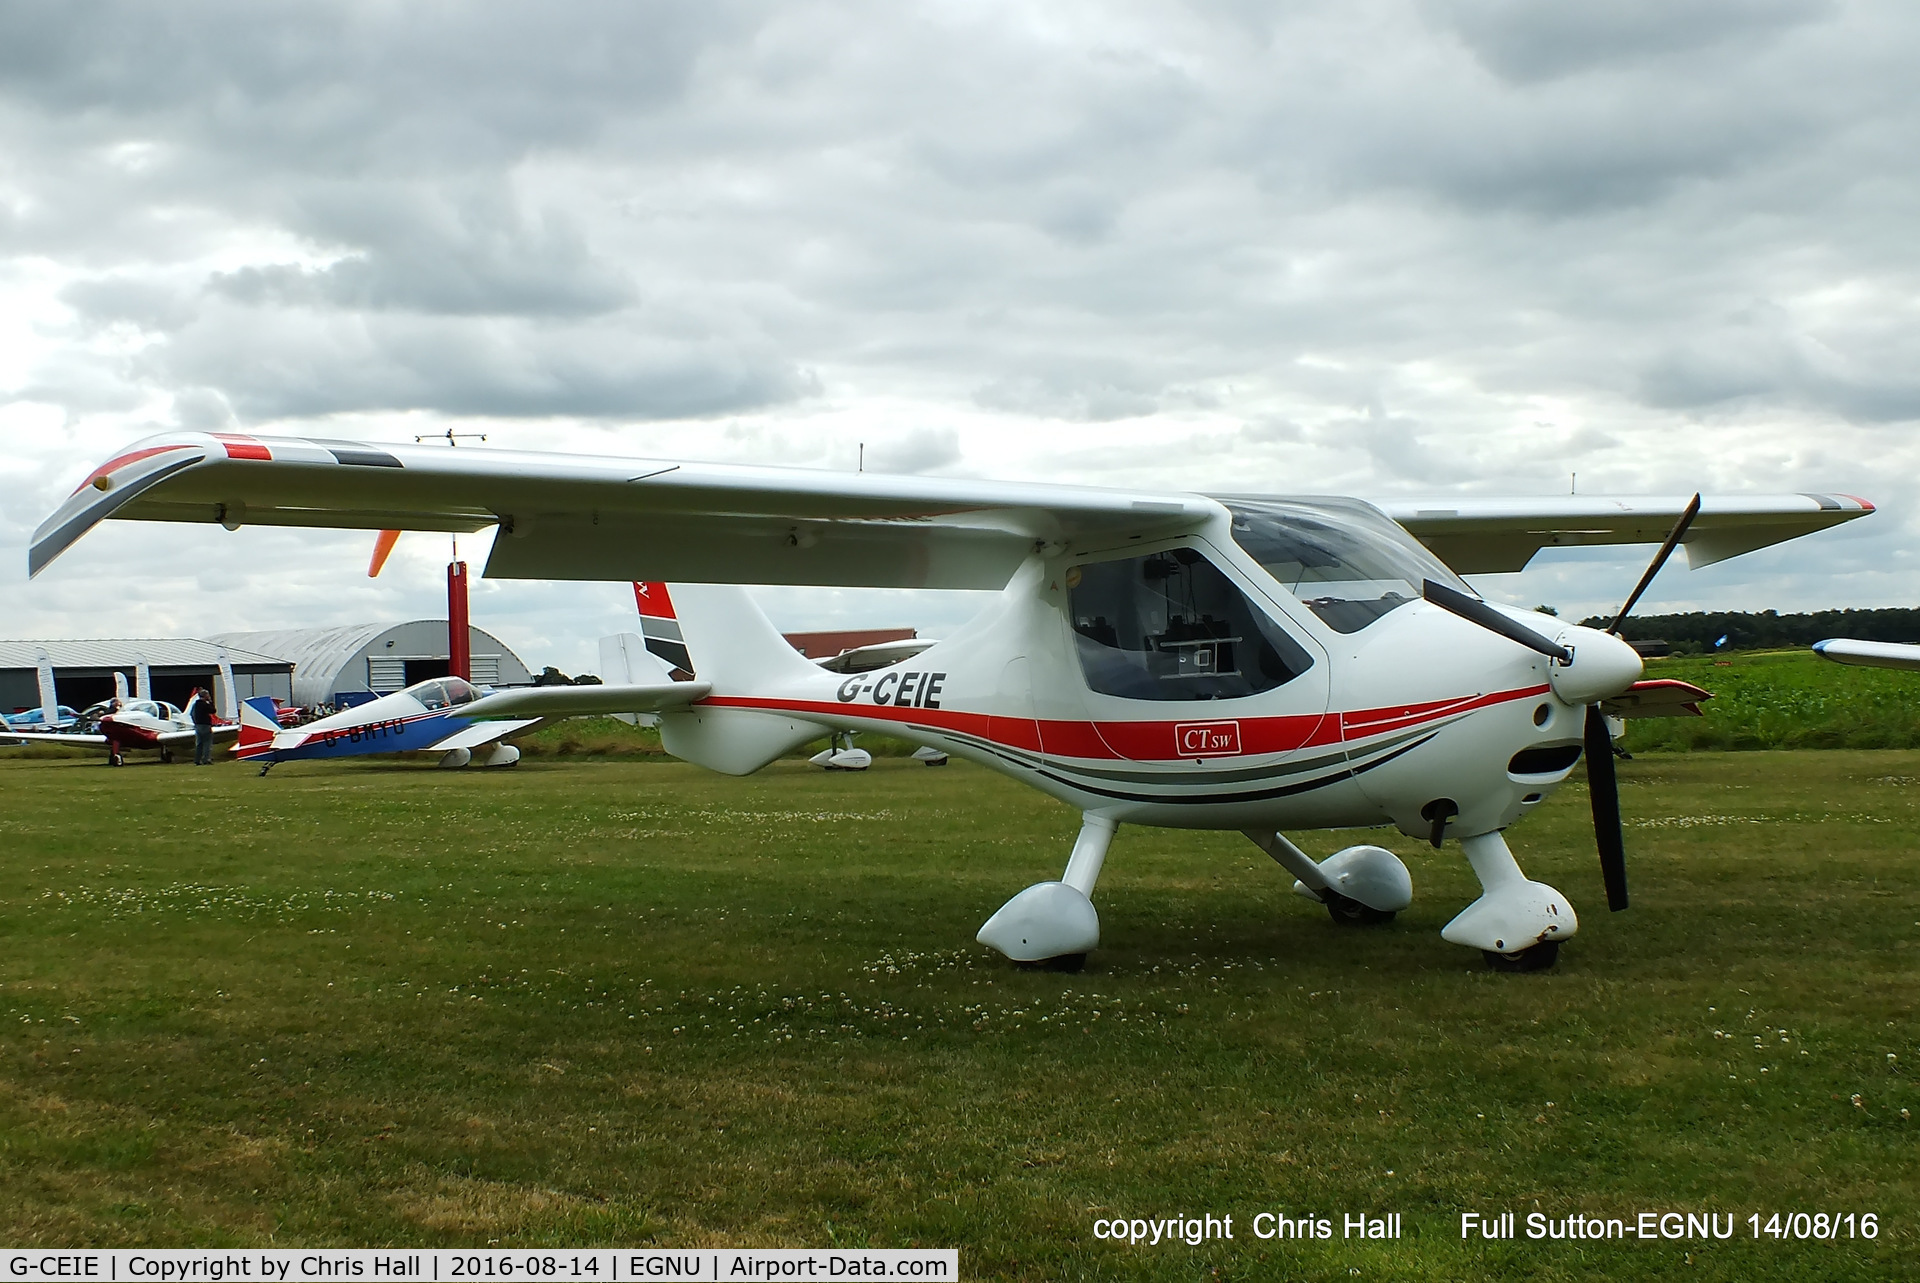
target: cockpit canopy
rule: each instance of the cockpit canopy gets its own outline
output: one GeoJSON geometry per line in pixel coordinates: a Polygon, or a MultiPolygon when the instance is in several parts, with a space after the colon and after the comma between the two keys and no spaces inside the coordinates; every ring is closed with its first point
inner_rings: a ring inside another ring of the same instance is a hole
{"type": "Polygon", "coordinates": [[[1423,580],[1432,579],[1469,594],[1478,595],[1406,531],[1368,503],[1334,498],[1271,500],[1222,497],[1232,516],[1232,535],[1236,543],[1331,629],[1347,634],[1358,632],[1398,607],[1422,596],[1423,580]]]}
{"type": "Polygon", "coordinates": [[[464,705],[480,698],[480,692],[472,685],[461,678],[449,676],[420,682],[406,688],[404,693],[411,696],[429,711],[464,705]]]}

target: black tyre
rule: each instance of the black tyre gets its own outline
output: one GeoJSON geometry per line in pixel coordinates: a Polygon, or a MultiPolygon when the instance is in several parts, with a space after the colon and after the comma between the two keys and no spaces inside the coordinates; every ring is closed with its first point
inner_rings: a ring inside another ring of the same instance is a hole
{"type": "Polygon", "coordinates": [[[1087,954],[1083,952],[1056,956],[1052,958],[1016,963],[1017,967],[1022,970],[1042,970],[1054,972],[1077,973],[1082,970],[1086,962],[1087,954]]]}
{"type": "Polygon", "coordinates": [[[1347,897],[1332,893],[1325,904],[1333,921],[1341,925],[1382,925],[1394,921],[1397,912],[1379,910],[1347,897]]]}
{"type": "Polygon", "coordinates": [[[1491,969],[1501,972],[1516,973],[1541,972],[1552,968],[1558,960],[1559,941],[1546,941],[1522,950],[1506,953],[1483,950],[1483,956],[1491,969]]]}

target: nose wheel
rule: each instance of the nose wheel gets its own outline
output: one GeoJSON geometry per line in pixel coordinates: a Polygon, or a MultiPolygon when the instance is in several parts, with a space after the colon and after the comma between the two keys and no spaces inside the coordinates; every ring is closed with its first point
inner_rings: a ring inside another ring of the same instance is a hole
{"type": "Polygon", "coordinates": [[[1397,911],[1377,909],[1336,892],[1327,891],[1325,903],[1331,917],[1336,924],[1354,926],[1383,925],[1394,921],[1397,911]]]}
{"type": "Polygon", "coordinates": [[[1549,970],[1556,964],[1560,945],[1558,940],[1549,940],[1518,951],[1503,953],[1483,949],[1483,956],[1492,970],[1508,973],[1529,973],[1549,970]]]}

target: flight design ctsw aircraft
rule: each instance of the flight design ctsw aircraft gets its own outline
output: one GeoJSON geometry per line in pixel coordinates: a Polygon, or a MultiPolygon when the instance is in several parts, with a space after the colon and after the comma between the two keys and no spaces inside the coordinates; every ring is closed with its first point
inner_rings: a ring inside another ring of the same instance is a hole
{"type": "Polygon", "coordinates": [[[1411,878],[1399,858],[1377,845],[1354,845],[1316,863],[1285,836],[1287,830],[1391,826],[1435,844],[1458,840],[1483,890],[1441,933],[1506,970],[1550,967],[1579,920],[1562,892],[1524,876],[1502,836],[1589,756],[1597,839],[1611,907],[1626,907],[1624,860],[1603,703],[1633,697],[1641,660],[1617,635],[1484,602],[1459,574],[1519,569],[1543,546],[1665,541],[1626,610],[1677,546],[1698,566],[1866,515],[1870,503],[1833,494],[1680,499],[1575,497],[1391,502],[1109,489],[184,432],[148,439],[100,466],[36,532],[28,564],[35,575],[102,519],[472,532],[498,527],[486,573],[493,577],[674,582],[672,613],[704,693],[660,714],[667,751],[719,771],[742,775],[834,730],[887,732],[990,766],[1075,806],[1084,818],[1063,875],[1015,894],[977,936],[1015,961],[1074,966],[1100,939],[1092,893],[1117,824],[1243,830],[1339,922],[1381,921],[1411,903],[1411,878]],[[896,665],[852,676],[825,672],[790,649],[738,583],[999,589],[995,603],[953,636],[896,665]]]}

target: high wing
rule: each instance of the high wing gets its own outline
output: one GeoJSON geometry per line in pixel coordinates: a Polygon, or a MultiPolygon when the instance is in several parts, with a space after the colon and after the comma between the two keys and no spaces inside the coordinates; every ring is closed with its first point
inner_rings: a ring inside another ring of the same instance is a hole
{"type": "MultiPolygon", "coordinates": [[[[1615,544],[1659,543],[1668,535],[1691,496],[1651,497],[1551,496],[1534,498],[1395,499],[1377,505],[1460,574],[1520,571],[1541,548],[1615,544]]],[[[1873,504],[1853,496],[1820,494],[1706,496],[1683,541],[1690,568],[1697,568],[1872,513],[1873,504]]]]}
{"type": "MultiPolygon", "coordinates": [[[[488,577],[998,589],[1036,546],[1066,543],[1095,548],[1187,530],[1220,511],[1219,500],[1195,493],[838,472],[229,434],[173,433],[147,439],[103,465],[35,532],[28,565],[34,575],[103,519],[467,532],[499,526],[486,571],[488,577]]],[[[1571,498],[1390,502],[1383,509],[1463,571],[1516,569],[1544,545],[1658,542],[1683,506],[1682,500],[1571,498]]],[[[1872,505],[1835,496],[1709,497],[1688,536],[1691,561],[1700,564],[1865,515],[1872,505]]]]}
{"type": "Polygon", "coordinates": [[[1878,642],[1849,639],[1830,639],[1815,643],[1812,649],[1824,658],[1843,664],[1913,670],[1920,669],[1920,645],[1878,642]]]}

